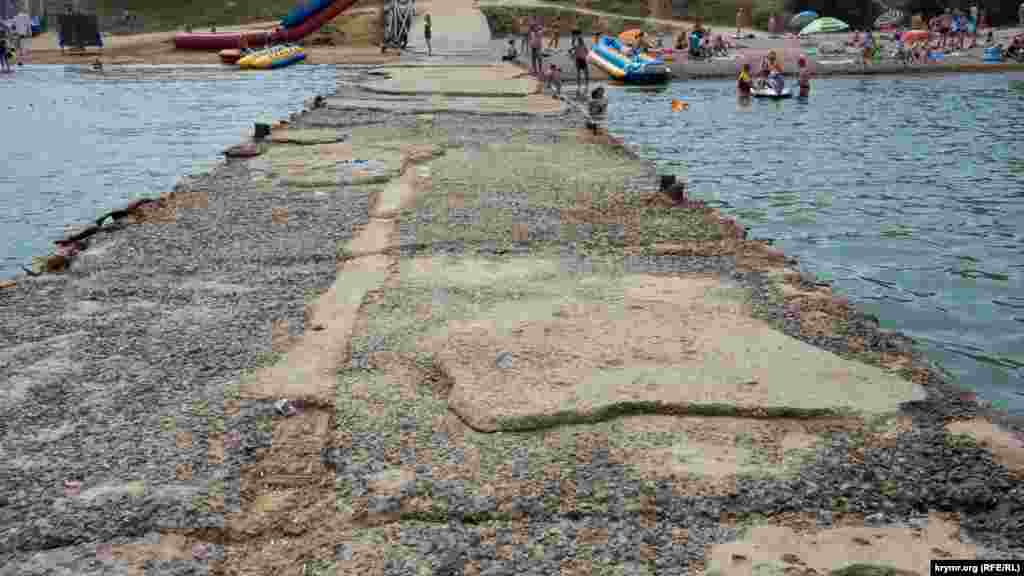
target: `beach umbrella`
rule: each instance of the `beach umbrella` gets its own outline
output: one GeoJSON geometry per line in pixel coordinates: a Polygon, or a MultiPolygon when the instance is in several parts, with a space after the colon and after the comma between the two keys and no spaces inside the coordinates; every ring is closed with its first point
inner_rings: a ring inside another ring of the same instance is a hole
{"type": "Polygon", "coordinates": [[[829,33],[845,31],[849,29],[848,25],[842,21],[831,17],[823,17],[815,20],[806,25],[800,32],[801,35],[820,33],[829,33]]]}
{"type": "Polygon", "coordinates": [[[791,29],[799,30],[811,22],[817,19],[819,16],[816,12],[807,10],[794,15],[789,21],[789,25],[791,29]]]}

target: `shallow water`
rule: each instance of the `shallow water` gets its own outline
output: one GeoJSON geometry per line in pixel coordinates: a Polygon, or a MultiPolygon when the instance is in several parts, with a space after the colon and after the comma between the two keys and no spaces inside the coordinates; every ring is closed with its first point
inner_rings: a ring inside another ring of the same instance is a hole
{"type": "Polygon", "coordinates": [[[775,238],[775,245],[880,318],[883,328],[900,330],[913,337],[965,387],[1015,414],[1024,413],[1024,153],[1024,89],[1019,75],[983,74],[918,78],[852,78],[815,80],[810,100],[737,102],[733,81],[679,82],[660,90],[610,89],[609,127],[645,157],[655,160],[663,173],[675,173],[687,179],[691,196],[709,201],[751,228],[752,237],[775,238]],[[688,101],[688,110],[670,113],[671,99],[688,101]]]}
{"type": "Polygon", "coordinates": [[[214,64],[210,66],[110,66],[100,75],[80,66],[23,66],[14,75],[0,75],[0,157],[5,158],[0,176],[0,278],[13,276],[34,257],[50,253],[53,240],[63,237],[66,226],[79,227],[136,197],[157,195],[170,190],[181,176],[205,172],[221,160],[220,151],[251,136],[253,122],[278,119],[300,110],[306,98],[336,90],[336,67],[303,65],[272,71],[241,71],[214,64]]]}

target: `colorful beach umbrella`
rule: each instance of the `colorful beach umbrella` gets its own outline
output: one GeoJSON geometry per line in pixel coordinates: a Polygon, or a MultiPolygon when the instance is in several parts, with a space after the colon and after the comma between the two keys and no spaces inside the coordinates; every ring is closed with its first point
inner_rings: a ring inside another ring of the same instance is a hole
{"type": "Polygon", "coordinates": [[[798,30],[802,28],[819,17],[818,13],[808,10],[796,14],[790,19],[789,24],[790,28],[798,30]]]}
{"type": "Polygon", "coordinates": [[[819,33],[829,33],[840,32],[848,30],[849,26],[844,22],[835,18],[829,17],[823,17],[815,20],[806,25],[800,32],[801,35],[805,35],[819,33]]]}

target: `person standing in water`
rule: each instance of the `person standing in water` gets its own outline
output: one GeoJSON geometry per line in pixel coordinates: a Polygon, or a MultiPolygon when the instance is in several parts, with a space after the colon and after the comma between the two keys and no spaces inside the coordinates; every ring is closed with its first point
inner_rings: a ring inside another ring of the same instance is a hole
{"type": "Polygon", "coordinates": [[[737,92],[740,97],[747,97],[751,96],[752,83],[750,63],[744,63],[743,65],[737,81],[737,92]]]}
{"type": "Polygon", "coordinates": [[[428,50],[428,56],[432,55],[432,45],[431,47],[432,29],[431,16],[428,14],[424,14],[424,37],[428,50]]]}
{"type": "Polygon", "coordinates": [[[8,45],[6,32],[0,27],[0,71],[6,72],[10,72],[11,68],[8,59],[8,45]]]}
{"type": "Polygon", "coordinates": [[[806,98],[809,96],[810,88],[810,80],[812,75],[807,65],[806,57],[801,56],[798,61],[799,70],[799,97],[806,98]]]}

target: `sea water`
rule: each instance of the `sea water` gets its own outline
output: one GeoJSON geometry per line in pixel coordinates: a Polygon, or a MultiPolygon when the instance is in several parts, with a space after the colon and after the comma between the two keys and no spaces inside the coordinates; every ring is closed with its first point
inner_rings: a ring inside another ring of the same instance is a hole
{"type": "Polygon", "coordinates": [[[13,276],[34,257],[51,253],[53,241],[64,237],[68,227],[78,228],[135,198],[157,195],[169,191],[180,177],[202,173],[223,161],[221,151],[250,137],[254,122],[279,120],[303,108],[303,100],[336,90],[337,74],[334,66],[303,65],[270,71],[250,71],[214,64],[207,66],[108,66],[99,74],[86,66],[22,66],[13,74],[0,75],[0,185],[0,278],[13,276]]]}
{"type": "Polygon", "coordinates": [[[1024,414],[1024,151],[1024,85],[1007,73],[896,78],[823,78],[815,80],[809,100],[738,102],[733,81],[677,82],[659,90],[620,88],[609,92],[609,128],[667,173],[677,174],[688,182],[690,196],[708,201],[751,228],[752,236],[776,239],[775,245],[879,318],[884,329],[899,329],[914,339],[965,387],[1015,414],[1024,414]],[[689,103],[687,110],[671,112],[673,98],[689,103]]]}

